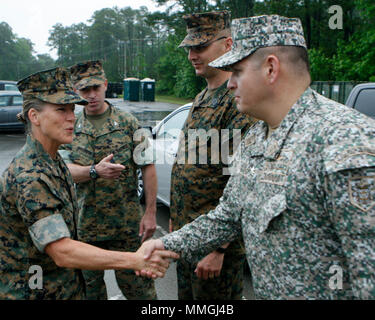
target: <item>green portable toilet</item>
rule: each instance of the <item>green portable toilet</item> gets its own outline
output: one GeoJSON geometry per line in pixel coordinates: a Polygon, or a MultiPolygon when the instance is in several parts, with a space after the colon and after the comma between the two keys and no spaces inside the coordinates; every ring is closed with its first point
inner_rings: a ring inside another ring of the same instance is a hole
{"type": "Polygon", "coordinates": [[[142,100],[145,101],[149,101],[154,102],[155,100],[155,80],[147,78],[146,78],[141,81],[141,86],[142,100]]]}
{"type": "Polygon", "coordinates": [[[124,100],[133,101],[139,101],[140,99],[140,80],[136,78],[128,78],[124,80],[124,100]]]}

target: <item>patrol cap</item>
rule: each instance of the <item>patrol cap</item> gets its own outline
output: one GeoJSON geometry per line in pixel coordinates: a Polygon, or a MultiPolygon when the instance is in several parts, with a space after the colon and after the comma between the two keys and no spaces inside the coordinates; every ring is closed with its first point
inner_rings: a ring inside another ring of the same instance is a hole
{"type": "Polygon", "coordinates": [[[187,35],[178,48],[185,47],[198,46],[206,43],[214,39],[214,38],[221,30],[230,29],[230,18],[231,20],[230,12],[225,10],[225,11],[210,12],[204,13],[198,13],[182,16],[187,25],[187,35]]]}
{"type": "Polygon", "coordinates": [[[81,90],[87,87],[104,84],[106,80],[105,73],[102,64],[102,62],[98,60],[90,61],[76,64],[70,68],[72,79],[75,89],[81,90]]]}
{"type": "Polygon", "coordinates": [[[298,46],[307,48],[301,21],[297,18],[289,18],[277,15],[265,15],[246,18],[234,19],[232,23],[232,29],[233,45],[230,51],[209,64],[209,66],[221,69],[229,69],[229,67],[254,53],[259,48],[275,46],[298,46]]]}
{"type": "MultiPolygon", "coordinates": [[[[57,68],[51,69],[44,71],[38,72],[27,77],[17,83],[18,88],[22,94],[25,101],[32,99],[38,99],[44,102],[55,104],[76,104],[85,105],[89,103],[79,95],[74,92],[70,77],[70,74],[68,70],[64,68],[59,67],[57,68]]],[[[25,102],[24,107],[25,109],[25,102]]]]}

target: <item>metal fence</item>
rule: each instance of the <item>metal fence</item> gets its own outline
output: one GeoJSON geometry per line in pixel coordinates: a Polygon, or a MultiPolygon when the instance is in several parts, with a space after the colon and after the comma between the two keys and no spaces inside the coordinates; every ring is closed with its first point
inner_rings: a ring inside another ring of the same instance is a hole
{"type": "Polygon", "coordinates": [[[316,81],[311,83],[311,88],[315,90],[322,95],[328,98],[336,101],[340,103],[345,104],[346,101],[352,89],[358,84],[363,82],[349,82],[341,81],[343,82],[325,81],[316,81]]]}
{"type": "MultiPolygon", "coordinates": [[[[316,81],[311,83],[311,88],[315,90],[322,95],[328,98],[336,101],[340,103],[345,104],[346,101],[352,89],[358,84],[364,82],[347,82],[343,81],[339,82],[331,81],[316,81]]],[[[113,98],[123,94],[123,83],[108,83],[107,98],[113,98]]]]}

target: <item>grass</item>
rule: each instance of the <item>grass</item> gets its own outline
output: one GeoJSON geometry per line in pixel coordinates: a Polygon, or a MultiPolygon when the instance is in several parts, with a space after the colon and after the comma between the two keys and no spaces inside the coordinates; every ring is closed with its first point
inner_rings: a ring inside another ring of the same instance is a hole
{"type": "Polygon", "coordinates": [[[191,100],[193,99],[185,99],[172,96],[162,95],[156,95],[155,99],[157,102],[161,102],[177,104],[182,105],[186,104],[193,101],[191,100]]]}

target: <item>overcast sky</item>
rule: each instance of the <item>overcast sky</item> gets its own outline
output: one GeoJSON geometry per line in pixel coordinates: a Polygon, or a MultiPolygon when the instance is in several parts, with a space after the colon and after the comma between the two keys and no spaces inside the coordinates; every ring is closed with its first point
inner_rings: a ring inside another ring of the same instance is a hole
{"type": "Polygon", "coordinates": [[[156,7],[155,3],[151,0],[84,0],[65,0],[61,1],[41,0],[9,0],[3,1],[0,10],[0,22],[7,22],[18,37],[22,37],[30,39],[34,44],[35,51],[40,54],[47,53],[56,58],[56,53],[48,50],[50,49],[46,44],[49,36],[49,32],[56,23],[61,23],[65,26],[82,22],[87,23],[95,11],[104,8],[112,8],[116,6],[120,8],[131,6],[134,10],[142,6],[146,6],[149,11],[162,10],[156,7]]]}

